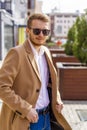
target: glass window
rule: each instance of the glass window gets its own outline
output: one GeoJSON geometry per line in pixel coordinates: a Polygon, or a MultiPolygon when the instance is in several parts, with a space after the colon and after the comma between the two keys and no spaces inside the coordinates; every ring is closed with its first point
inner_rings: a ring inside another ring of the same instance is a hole
{"type": "Polygon", "coordinates": [[[32,0],[31,3],[31,8],[34,9],[35,7],[35,0],[32,0]]]}
{"type": "Polygon", "coordinates": [[[62,26],[58,25],[56,29],[56,33],[61,34],[62,32],[62,26]]]}
{"type": "Polygon", "coordinates": [[[22,4],[27,3],[27,0],[20,0],[21,5],[22,4]]]}
{"type": "Polygon", "coordinates": [[[22,5],[25,1],[24,0],[20,0],[20,2],[22,5]]]}
{"type": "Polygon", "coordinates": [[[11,0],[3,0],[6,2],[11,2],[11,0]]]}
{"type": "Polygon", "coordinates": [[[4,2],[6,0],[0,0],[0,2],[4,2]]]}
{"type": "Polygon", "coordinates": [[[34,9],[35,7],[35,0],[29,0],[28,3],[28,8],[30,9],[34,9]]]}
{"type": "Polygon", "coordinates": [[[0,10],[1,8],[1,1],[0,3],[0,10]]]}
{"type": "Polygon", "coordinates": [[[5,4],[5,9],[7,10],[11,9],[11,2],[10,4],[9,2],[5,4]]]}
{"type": "Polygon", "coordinates": [[[6,55],[9,50],[9,49],[13,47],[13,26],[11,25],[5,24],[4,27],[4,44],[5,52],[4,50],[5,54],[6,55]]]}

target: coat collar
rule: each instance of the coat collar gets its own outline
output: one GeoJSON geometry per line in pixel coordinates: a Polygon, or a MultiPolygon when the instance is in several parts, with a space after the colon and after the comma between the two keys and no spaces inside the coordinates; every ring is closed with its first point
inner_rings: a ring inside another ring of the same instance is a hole
{"type": "MultiPolygon", "coordinates": [[[[34,70],[40,81],[41,81],[41,80],[38,69],[34,56],[31,48],[28,40],[26,40],[24,44],[24,47],[28,55],[28,58],[31,63],[32,66],[34,70]]],[[[50,72],[53,72],[50,74],[53,75],[55,74],[55,69],[54,69],[52,61],[51,56],[48,50],[45,46],[42,46],[43,49],[47,60],[47,62],[49,66],[50,72]],[[54,71],[52,71],[52,70],[53,70],[54,71]]]]}

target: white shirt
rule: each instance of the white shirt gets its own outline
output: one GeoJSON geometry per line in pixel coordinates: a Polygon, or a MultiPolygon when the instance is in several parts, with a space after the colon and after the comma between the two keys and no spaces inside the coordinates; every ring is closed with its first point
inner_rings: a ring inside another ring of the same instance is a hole
{"type": "Polygon", "coordinates": [[[44,54],[44,50],[41,48],[40,47],[40,52],[38,53],[34,47],[30,42],[29,40],[29,42],[31,47],[34,54],[35,58],[38,68],[41,79],[41,83],[42,83],[40,91],[39,97],[37,101],[35,109],[36,108],[37,109],[41,109],[47,106],[48,106],[49,102],[49,98],[47,89],[49,77],[49,72],[47,63],[46,58],[44,54]]]}

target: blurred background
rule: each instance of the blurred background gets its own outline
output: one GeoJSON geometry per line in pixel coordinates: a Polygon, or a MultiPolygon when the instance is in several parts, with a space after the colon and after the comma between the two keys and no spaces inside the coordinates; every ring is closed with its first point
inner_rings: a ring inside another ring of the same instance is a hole
{"type": "Polygon", "coordinates": [[[35,13],[45,13],[50,16],[51,20],[51,34],[49,39],[48,40],[48,45],[49,47],[57,45],[59,47],[61,47],[62,44],[66,43],[68,30],[70,29],[75,22],[77,17],[83,14],[87,4],[86,5],[86,0],[84,1],[79,1],[79,3],[74,1],[72,2],[68,0],[61,0],[63,1],[57,0],[53,1],[53,0],[15,0],[0,0],[0,60],[2,60],[6,55],[9,49],[12,47],[23,43],[26,37],[26,33],[25,32],[27,19],[28,19],[30,14],[35,13]],[[83,7],[82,5],[83,3],[83,7]]]}

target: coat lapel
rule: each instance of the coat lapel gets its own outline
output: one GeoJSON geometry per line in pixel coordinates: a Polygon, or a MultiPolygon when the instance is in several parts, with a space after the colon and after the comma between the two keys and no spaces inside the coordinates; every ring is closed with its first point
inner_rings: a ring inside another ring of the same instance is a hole
{"type": "Polygon", "coordinates": [[[24,44],[24,46],[26,50],[29,62],[31,63],[33,69],[40,81],[41,81],[40,75],[39,72],[38,67],[36,63],[35,59],[30,46],[28,40],[26,40],[24,44]]]}
{"type": "Polygon", "coordinates": [[[34,56],[30,53],[28,56],[30,60],[32,66],[34,70],[40,81],[41,81],[39,72],[38,67],[35,60],[34,56]]]}

